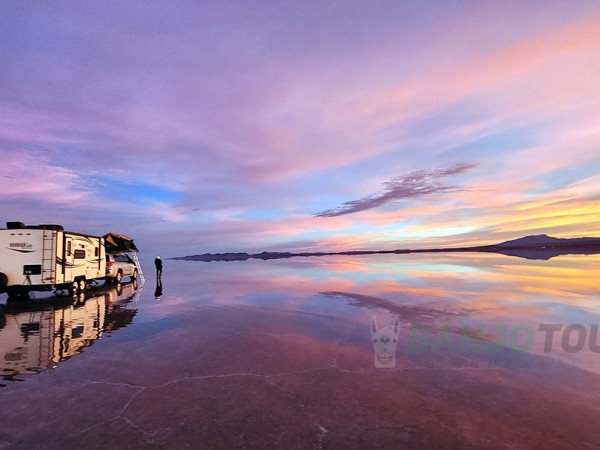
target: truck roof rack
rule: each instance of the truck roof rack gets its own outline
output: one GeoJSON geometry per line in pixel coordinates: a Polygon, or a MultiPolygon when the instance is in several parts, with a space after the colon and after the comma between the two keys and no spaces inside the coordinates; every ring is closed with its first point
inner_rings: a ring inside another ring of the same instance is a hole
{"type": "Polygon", "coordinates": [[[107,253],[122,253],[137,252],[138,249],[134,243],[133,239],[126,236],[114,233],[109,233],[103,236],[105,240],[105,245],[107,253]]]}

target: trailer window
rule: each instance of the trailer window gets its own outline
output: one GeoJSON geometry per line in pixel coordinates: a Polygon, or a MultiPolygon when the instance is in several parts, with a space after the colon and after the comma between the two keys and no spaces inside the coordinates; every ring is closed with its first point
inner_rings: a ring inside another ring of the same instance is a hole
{"type": "Polygon", "coordinates": [[[85,259],[86,255],[86,254],[85,250],[80,249],[76,249],[74,252],[74,258],[77,259],[85,259]]]}
{"type": "Polygon", "coordinates": [[[97,257],[99,256],[99,248],[97,247],[95,247],[95,252],[94,256],[97,257]]]}
{"type": "Polygon", "coordinates": [[[68,241],[67,244],[67,251],[66,249],[67,256],[71,256],[72,252],[72,241],[68,241]]]}

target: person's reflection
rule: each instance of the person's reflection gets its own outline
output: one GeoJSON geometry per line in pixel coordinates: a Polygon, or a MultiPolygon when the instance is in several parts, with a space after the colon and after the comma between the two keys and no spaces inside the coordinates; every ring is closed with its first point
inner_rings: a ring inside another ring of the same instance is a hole
{"type": "Polygon", "coordinates": [[[160,300],[162,295],[163,295],[163,289],[162,280],[159,278],[157,278],[157,282],[156,287],[154,294],[156,300],[160,300]]]}

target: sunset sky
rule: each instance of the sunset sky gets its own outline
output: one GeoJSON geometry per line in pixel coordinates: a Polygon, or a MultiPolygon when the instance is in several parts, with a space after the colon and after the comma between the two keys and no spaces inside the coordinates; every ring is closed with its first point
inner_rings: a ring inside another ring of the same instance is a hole
{"type": "Polygon", "coordinates": [[[142,249],[171,256],[224,251],[377,249],[491,243],[540,232],[561,237],[600,236],[600,5],[599,1],[240,1],[3,1],[0,7],[0,222],[58,223],[73,231],[101,234],[111,231],[131,235],[142,249]]]}

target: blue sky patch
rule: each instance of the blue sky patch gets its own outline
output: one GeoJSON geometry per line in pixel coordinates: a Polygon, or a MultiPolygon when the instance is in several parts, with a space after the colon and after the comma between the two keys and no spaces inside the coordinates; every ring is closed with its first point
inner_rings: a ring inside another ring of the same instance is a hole
{"type": "Polygon", "coordinates": [[[165,189],[159,186],[145,183],[121,181],[105,177],[95,179],[100,187],[100,192],[104,195],[113,198],[131,200],[161,202],[171,203],[180,201],[184,199],[184,194],[182,193],[165,189]]]}
{"type": "Polygon", "coordinates": [[[581,180],[597,175],[600,171],[600,158],[596,158],[583,164],[566,167],[561,168],[539,176],[536,180],[541,182],[539,187],[528,192],[538,194],[564,188],[581,180]]]}

